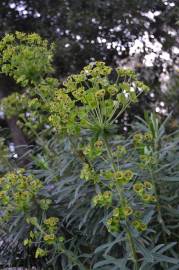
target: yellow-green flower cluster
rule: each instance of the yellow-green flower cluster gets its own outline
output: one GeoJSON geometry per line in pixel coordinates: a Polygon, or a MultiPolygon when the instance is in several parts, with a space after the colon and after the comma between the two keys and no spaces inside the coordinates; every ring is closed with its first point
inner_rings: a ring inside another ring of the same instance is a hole
{"type": "Polygon", "coordinates": [[[2,208],[2,217],[6,220],[7,220],[13,215],[17,213],[17,211],[24,211],[28,210],[31,206],[31,204],[39,191],[42,187],[42,185],[41,181],[35,178],[31,175],[24,175],[24,171],[23,170],[19,170],[19,171],[7,173],[2,177],[0,179],[0,204],[2,208]]]}
{"type": "Polygon", "coordinates": [[[114,180],[115,180],[117,184],[121,185],[126,184],[131,180],[132,180],[133,176],[133,172],[130,170],[123,170],[125,171],[118,170],[119,171],[115,171],[113,174],[114,180]]]}
{"type": "Polygon", "coordinates": [[[141,133],[136,133],[133,137],[133,141],[135,146],[139,146],[144,143],[152,142],[153,138],[153,136],[151,132],[147,132],[143,134],[141,133]]]}
{"type": "MultiPolygon", "coordinates": [[[[135,77],[130,75],[130,80],[127,82],[114,82],[108,77],[112,70],[111,68],[107,66],[102,62],[96,62],[85,67],[79,74],[70,76],[64,84],[64,88],[59,90],[50,105],[50,109],[51,115],[49,119],[51,124],[58,130],[65,132],[69,134],[74,134],[74,132],[79,132],[83,129],[89,129],[94,131],[99,134],[111,128],[114,123],[117,112],[126,108],[132,103],[137,101],[137,98],[141,91],[138,91],[138,85],[141,84],[135,77]]],[[[120,79],[124,80],[123,75],[120,79]]],[[[146,90],[144,86],[141,88],[146,90]]]]}
{"type": "Polygon", "coordinates": [[[55,78],[48,77],[40,81],[37,87],[32,87],[29,92],[29,88],[24,94],[18,93],[14,93],[6,97],[1,100],[0,105],[5,114],[6,118],[10,118],[13,116],[18,116],[17,125],[22,129],[24,133],[30,137],[38,133],[38,131],[44,129],[45,124],[49,124],[47,113],[49,110],[49,105],[50,101],[54,95],[55,91],[57,91],[58,87],[58,82],[55,78]]]}
{"type": "Polygon", "coordinates": [[[106,191],[102,193],[100,193],[94,197],[93,196],[92,202],[94,206],[105,207],[110,207],[112,203],[112,193],[110,191],[106,191]]]}
{"type": "Polygon", "coordinates": [[[106,225],[109,232],[118,232],[121,226],[120,222],[131,216],[133,214],[133,210],[130,206],[126,204],[125,207],[115,208],[113,210],[112,217],[107,220],[106,225]]]}
{"type": "Polygon", "coordinates": [[[150,153],[142,154],[140,156],[140,160],[141,164],[140,162],[140,167],[145,169],[145,167],[146,169],[148,165],[151,166],[156,164],[157,162],[156,158],[155,157],[152,152],[148,152],[150,153]]]}
{"type": "Polygon", "coordinates": [[[147,203],[151,203],[156,202],[156,198],[154,194],[154,189],[153,184],[149,181],[145,181],[142,183],[143,182],[138,182],[133,185],[133,189],[135,192],[140,198],[142,200],[147,203]]]}
{"type": "Polygon", "coordinates": [[[114,234],[114,232],[118,232],[120,228],[120,218],[117,216],[113,216],[107,220],[106,225],[107,229],[109,232],[113,232],[114,234]]]}
{"type": "Polygon", "coordinates": [[[10,95],[6,97],[1,100],[0,105],[5,114],[5,115],[7,118],[11,118],[13,116],[17,116],[22,110],[27,109],[28,101],[27,97],[25,95],[15,92],[10,95]]]}
{"type": "Polygon", "coordinates": [[[93,144],[88,144],[88,145],[84,147],[83,152],[86,157],[90,160],[92,160],[102,155],[103,149],[103,142],[102,140],[98,140],[93,144]]]}
{"type": "Polygon", "coordinates": [[[34,85],[38,83],[44,76],[53,71],[52,64],[51,66],[53,55],[54,45],[49,46],[47,40],[43,40],[38,34],[28,34],[17,32],[14,34],[8,34],[1,40],[0,45],[0,50],[1,56],[0,60],[1,68],[2,72],[10,76],[15,79],[17,83],[19,83],[23,86],[30,84],[34,85]]]}
{"type": "Polygon", "coordinates": [[[49,231],[53,230],[52,231],[56,230],[56,225],[58,224],[59,220],[59,218],[55,217],[52,217],[48,218],[44,220],[44,224],[48,227],[49,231]]]}
{"type": "Polygon", "coordinates": [[[18,124],[25,134],[26,134],[30,137],[36,135],[39,131],[43,130],[46,125],[50,127],[49,125],[48,116],[47,112],[49,112],[50,101],[53,99],[56,92],[58,88],[58,81],[54,78],[48,77],[44,79],[36,86],[30,90],[32,91],[28,91],[27,98],[27,104],[24,105],[27,107],[23,107],[24,109],[21,114],[19,114],[18,124]]]}
{"type": "Polygon", "coordinates": [[[43,102],[43,105],[47,108],[49,106],[48,102],[53,98],[58,89],[59,83],[59,82],[56,78],[50,77],[46,77],[46,78],[40,81],[40,85],[39,83],[34,93],[38,94],[41,98],[43,102]]]}
{"type": "Polygon", "coordinates": [[[109,170],[103,171],[100,172],[100,176],[105,180],[111,181],[111,186],[119,185],[120,186],[127,184],[133,179],[134,174],[131,170],[127,169],[128,170],[121,170],[113,171],[109,170]]]}
{"type": "Polygon", "coordinates": [[[58,227],[57,226],[59,222],[59,218],[55,217],[52,217],[45,219],[43,222],[45,226],[45,230],[46,232],[44,236],[43,237],[44,241],[48,244],[52,244],[57,240],[55,234],[57,230],[58,227]]]}
{"type": "Polygon", "coordinates": [[[144,141],[149,142],[151,142],[153,140],[153,136],[151,132],[146,132],[145,134],[144,132],[143,138],[144,136],[144,141]]]}
{"type": "Polygon", "coordinates": [[[112,216],[107,220],[106,225],[109,232],[119,232],[120,228],[125,224],[126,227],[126,222],[127,222],[131,225],[137,230],[141,232],[146,230],[147,229],[147,225],[139,218],[137,218],[137,216],[136,211],[134,211],[127,203],[124,207],[114,208],[113,211],[112,216]]]}
{"type": "Polygon", "coordinates": [[[47,255],[48,254],[47,250],[45,250],[41,248],[37,248],[35,254],[35,258],[43,257],[47,255]]]}
{"type": "Polygon", "coordinates": [[[117,68],[116,71],[119,77],[129,79],[127,78],[131,79],[135,79],[133,80],[137,79],[137,77],[134,71],[128,68],[117,68]]]}
{"type": "Polygon", "coordinates": [[[154,138],[151,132],[147,132],[143,134],[141,133],[136,133],[133,138],[134,148],[135,146],[137,150],[139,155],[139,166],[141,169],[145,169],[150,168],[156,165],[157,163],[157,159],[155,155],[155,151],[153,151],[154,138]]]}
{"type": "Polygon", "coordinates": [[[138,231],[141,232],[146,231],[147,227],[147,224],[144,223],[140,220],[134,220],[132,223],[133,227],[138,231]]]}
{"type": "Polygon", "coordinates": [[[99,177],[97,173],[94,171],[95,170],[91,168],[89,164],[85,163],[84,162],[83,167],[80,174],[80,178],[85,180],[88,181],[92,181],[93,183],[97,183],[99,181],[99,177]]]}
{"type": "Polygon", "coordinates": [[[49,120],[50,124],[53,126],[62,133],[69,132],[70,132],[73,130],[78,128],[78,126],[77,125],[75,129],[74,123],[77,116],[77,113],[75,112],[74,105],[74,101],[67,95],[69,94],[64,93],[63,89],[61,89],[55,93],[55,101],[51,102],[49,108],[49,109],[51,113],[49,120]]]}
{"type": "Polygon", "coordinates": [[[104,62],[95,62],[97,63],[92,63],[85,67],[84,70],[84,74],[89,75],[87,76],[91,75],[93,77],[103,77],[107,76],[112,73],[112,68],[108,66],[106,66],[104,62]]]}
{"type": "Polygon", "coordinates": [[[47,209],[48,211],[50,204],[51,206],[52,201],[49,199],[41,199],[39,203],[41,209],[46,211],[47,209]]]}
{"type": "Polygon", "coordinates": [[[143,143],[143,134],[141,133],[136,133],[133,137],[133,141],[135,145],[141,145],[139,144],[143,143]]]}
{"type": "Polygon", "coordinates": [[[29,234],[29,238],[25,239],[24,241],[24,245],[26,246],[30,246],[35,245],[35,247],[38,242],[40,246],[36,249],[35,256],[36,258],[46,256],[50,251],[49,246],[55,245],[56,247],[58,246],[59,251],[63,249],[63,245],[62,244],[64,240],[63,236],[58,236],[58,232],[59,218],[55,217],[52,217],[46,218],[41,222],[43,223],[39,223],[37,218],[35,217],[30,217],[25,221],[32,226],[32,229],[29,234]]]}

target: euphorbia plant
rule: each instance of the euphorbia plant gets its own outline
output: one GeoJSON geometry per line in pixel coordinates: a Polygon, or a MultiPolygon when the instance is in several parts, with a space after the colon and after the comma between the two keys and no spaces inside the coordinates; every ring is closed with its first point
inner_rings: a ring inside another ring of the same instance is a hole
{"type": "MultiPolygon", "coordinates": [[[[71,75],[64,84],[65,87],[56,92],[55,98],[50,105],[50,110],[51,114],[49,118],[50,122],[56,129],[60,133],[68,137],[72,145],[74,151],[81,160],[83,165],[80,176],[83,180],[90,181],[99,187],[99,193],[93,198],[92,202],[94,206],[105,207],[109,208],[109,217],[105,222],[108,230],[115,233],[123,230],[125,234],[126,244],[126,250],[129,246],[130,251],[128,260],[132,262],[134,269],[138,269],[139,265],[135,242],[133,238],[133,229],[141,232],[146,230],[147,225],[141,220],[144,214],[141,208],[137,207],[135,195],[134,197],[132,185],[137,177],[130,168],[121,163],[121,158],[125,158],[126,150],[124,146],[119,145],[115,146],[111,140],[111,133],[115,137],[117,127],[115,122],[130,105],[135,102],[140,94],[149,90],[147,86],[137,79],[135,73],[129,69],[116,69],[116,79],[110,79],[110,75],[113,70],[102,62],[87,65],[79,75],[71,75]],[[95,166],[99,159],[103,160],[106,164],[106,170],[101,170],[95,166]],[[136,217],[139,212],[140,218],[136,217]]],[[[149,181],[143,181],[141,196],[149,198],[145,201],[149,203],[155,202],[155,197],[153,193],[153,184],[149,181]]],[[[137,189],[137,184],[134,184],[134,190],[137,189]]]]}
{"type": "Polygon", "coordinates": [[[24,172],[13,168],[11,173],[2,175],[0,186],[1,190],[0,197],[2,209],[2,228],[7,228],[6,237],[11,239],[12,230],[18,226],[20,220],[24,225],[23,234],[19,234],[20,250],[24,249],[24,255],[29,253],[37,260],[41,259],[40,263],[45,262],[44,267],[52,266],[56,269],[106,269],[142,269],[153,269],[154,265],[167,267],[171,264],[177,264],[179,260],[162,255],[168,248],[167,244],[163,247],[160,241],[155,238],[151,224],[155,223],[155,217],[161,217],[159,191],[152,173],[157,170],[160,157],[157,153],[157,137],[149,128],[126,139],[119,133],[117,121],[132,104],[137,102],[140,95],[149,91],[148,87],[142,82],[138,80],[136,75],[132,70],[119,68],[113,69],[102,62],[91,63],[78,74],[69,76],[60,88],[58,80],[48,75],[53,71],[52,65],[53,47],[34,33],[29,35],[18,32],[13,35],[8,35],[0,42],[1,60],[1,71],[10,76],[23,87],[23,94],[16,93],[2,100],[1,105],[7,118],[15,114],[19,119],[20,126],[30,133],[34,146],[32,150],[31,161],[24,172]],[[46,132],[46,138],[42,134],[44,128],[46,132]],[[103,262],[102,250],[106,256],[103,262]],[[85,240],[89,241],[88,246],[84,244],[85,240]],[[167,261],[167,265],[161,264],[167,261]]]}

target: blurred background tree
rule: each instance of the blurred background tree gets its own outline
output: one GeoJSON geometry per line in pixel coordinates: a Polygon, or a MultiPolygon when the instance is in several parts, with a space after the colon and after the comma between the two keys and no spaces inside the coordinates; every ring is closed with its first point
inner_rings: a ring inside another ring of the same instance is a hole
{"type": "MultiPolygon", "coordinates": [[[[142,80],[146,81],[152,88],[150,95],[142,99],[137,107],[136,106],[130,114],[124,116],[123,122],[124,124],[133,119],[135,114],[142,114],[144,109],[154,109],[158,112],[165,115],[168,107],[175,108],[175,115],[179,114],[176,107],[177,91],[174,90],[169,96],[165,93],[168,88],[176,89],[177,73],[178,35],[177,37],[179,7],[176,0],[93,0],[89,1],[83,0],[40,0],[36,1],[30,0],[2,0],[0,3],[0,36],[2,37],[6,33],[17,31],[30,32],[36,32],[56,44],[56,53],[54,61],[56,68],[56,75],[62,80],[68,75],[72,73],[76,73],[84,66],[92,61],[101,60],[112,66],[129,66],[135,69],[140,75],[142,80]]],[[[11,136],[15,145],[26,144],[26,140],[16,124],[16,119],[11,119],[7,123],[11,131],[11,136]]],[[[13,91],[19,91],[15,83],[8,78],[1,76],[0,85],[0,98],[8,95],[13,91]]]]}

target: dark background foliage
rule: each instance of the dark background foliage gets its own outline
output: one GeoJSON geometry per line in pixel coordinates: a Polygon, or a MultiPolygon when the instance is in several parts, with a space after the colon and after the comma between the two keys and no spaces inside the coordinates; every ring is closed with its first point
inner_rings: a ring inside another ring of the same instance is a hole
{"type": "MultiPolygon", "coordinates": [[[[70,73],[78,71],[91,60],[103,60],[110,64],[114,65],[124,59],[129,57],[129,50],[135,40],[143,37],[145,33],[148,33],[150,41],[157,40],[162,44],[162,50],[169,53],[174,62],[177,57],[173,55],[172,50],[173,46],[177,46],[177,19],[178,9],[176,0],[162,1],[132,0],[92,1],[79,0],[77,1],[48,0],[28,1],[17,1],[1,1],[0,7],[1,37],[5,33],[17,30],[27,32],[36,32],[52,41],[55,41],[57,45],[57,54],[55,60],[59,76],[65,76],[70,73]],[[115,42],[110,50],[106,44],[115,42]]],[[[157,58],[154,70],[156,76],[158,75],[156,71],[161,72],[162,64],[159,58],[157,58]]],[[[148,51],[146,43],[143,50],[138,60],[142,65],[142,60],[144,56],[148,51]]]]}

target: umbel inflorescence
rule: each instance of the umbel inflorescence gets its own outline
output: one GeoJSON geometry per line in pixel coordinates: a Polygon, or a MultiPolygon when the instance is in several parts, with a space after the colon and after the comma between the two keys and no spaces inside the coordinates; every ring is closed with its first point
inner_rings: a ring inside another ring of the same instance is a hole
{"type": "Polygon", "coordinates": [[[107,132],[112,128],[115,121],[128,107],[132,103],[137,102],[139,96],[142,92],[146,92],[150,89],[144,84],[138,80],[133,70],[117,68],[114,72],[111,67],[107,66],[102,62],[95,62],[97,63],[92,63],[85,67],[79,74],[68,77],[63,87],[56,92],[54,100],[50,105],[50,110],[51,114],[49,118],[51,124],[60,132],[66,134],[76,134],[85,129],[90,130],[97,135],[107,132]]]}

